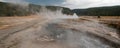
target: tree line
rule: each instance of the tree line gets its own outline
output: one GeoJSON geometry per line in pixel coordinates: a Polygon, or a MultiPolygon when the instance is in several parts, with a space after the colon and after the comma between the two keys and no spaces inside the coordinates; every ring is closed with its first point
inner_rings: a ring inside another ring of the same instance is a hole
{"type": "Polygon", "coordinates": [[[110,6],[106,7],[97,7],[84,9],[75,9],[71,11],[75,12],[77,15],[82,16],[120,16],[120,6],[110,6]]]}
{"type": "MultiPolygon", "coordinates": [[[[36,13],[41,11],[43,6],[40,5],[30,4],[27,6],[22,6],[18,4],[14,4],[2,2],[0,2],[0,16],[25,16],[29,15],[33,14],[31,15],[35,14],[36,14],[36,13]]],[[[62,14],[73,15],[72,9],[71,11],[69,8],[68,8],[56,6],[45,6],[48,10],[55,11],[58,9],[62,8],[62,11],[60,12],[64,13],[62,14]]]]}

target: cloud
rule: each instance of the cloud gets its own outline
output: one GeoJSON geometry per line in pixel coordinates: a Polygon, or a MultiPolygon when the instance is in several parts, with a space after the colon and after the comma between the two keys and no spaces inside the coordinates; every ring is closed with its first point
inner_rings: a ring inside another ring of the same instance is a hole
{"type": "Polygon", "coordinates": [[[120,5],[120,0],[0,0],[1,1],[14,3],[21,4],[25,5],[26,4],[30,3],[42,5],[54,5],[59,6],[68,7],[72,9],[77,8],[85,8],[94,7],[107,6],[120,5]]]}
{"type": "Polygon", "coordinates": [[[60,5],[67,7],[74,9],[72,8],[83,8],[96,7],[103,6],[107,6],[120,5],[120,0],[67,0],[60,5]]]}
{"type": "Polygon", "coordinates": [[[24,0],[12,0],[8,2],[19,3],[29,3],[24,0]]]}
{"type": "Polygon", "coordinates": [[[28,2],[27,2],[24,0],[0,0],[0,1],[5,2],[13,3],[16,4],[27,5],[30,3],[28,2]]]}
{"type": "Polygon", "coordinates": [[[25,0],[28,2],[36,4],[45,5],[58,5],[65,1],[66,0],[25,0]]]}
{"type": "Polygon", "coordinates": [[[5,0],[0,0],[0,1],[4,1],[5,0]]]}

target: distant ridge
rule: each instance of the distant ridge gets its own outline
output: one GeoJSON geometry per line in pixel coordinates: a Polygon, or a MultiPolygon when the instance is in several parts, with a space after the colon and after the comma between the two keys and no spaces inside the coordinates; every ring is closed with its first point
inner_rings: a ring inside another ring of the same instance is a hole
{"type": "Polygon", "coordinates": [[[112,6],[100,7],[96,7],[84,9],[77,9],[71,10],[74,12],[78,14],[76,15],[83,16],[120,16],[120,5],[116,6],[112,6]]]}
{"type": "MultiPolygon", "coordinates": [[[[71,9],[65,7],[55,6],[46,6],[47,9],[53,11],[55,11],[60,8],[63,8],[62,12],[63,14],[72,15],[75,13],[79,16],[120,16],[120,5],[116,6],[112,6],[102,7],[95,7],[84,9],[75,9],[71,10],[71,9]]],[[[19,5],[15,5],[10,3],[3,2],[0,2],[0,16],[27,16],[32,14],[32,15],[37,13],[35,12],[40,12],[41,11],[41,7],[44,7],[40,5],[30,4],[26,7],[22,7],[22,6],[18,4],[19,5]]]]}
{"type": "MultiPolygon", "coordinates": [[[[30,4],[26,7],[22,7],[22,6],[18,4],[19,5],[15,5],[10,3],[2,2],[0,2],[0,16],[28,16],[26,15],[36,14],[36,12],[40,12],[42,6],[40,5],[30,4]]],[[[46,6],[47,9],[53,11],[55,11],[60,8],[63,8],[62,13],[65,14],[69,15],[73,15],[72,9],[71,11],[69,8],[68,8],[56,6],[46,6]]]]}

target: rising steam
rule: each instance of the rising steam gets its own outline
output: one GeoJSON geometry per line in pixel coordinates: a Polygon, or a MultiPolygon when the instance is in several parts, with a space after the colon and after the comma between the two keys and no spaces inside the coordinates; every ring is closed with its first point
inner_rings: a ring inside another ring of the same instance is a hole
{"type": "Polygon", "coordinates": [[[65,18],[78,18],[78,17],[74,12],[74,15],[67,15],[62,13],[62,8],[55,10],[57,11],[52,11],[48,9],[44,6],[42,7],[40,12],[37,12],[38,17],[39,16],[43,16],[50,19],[54,19],[65,18]]]}
{"type": "Polygon", "coordinates": [[[99,38],[94,37],[92,37],[97,35],[95,35],[92,36],[88,33],[100,33],[104,34],[105,33],[117,31],[111,28],[107,28],[109,27],[102,25],[95,21],[88,19],[91,21],[82,20],[82,21],[80,20],[81,22],[78,22],[79,20],[75,21],[74,20],[74,19],[78,19],[78,16],[76,14],[72,15],[66,15],[62,13],[62,8],[55,10],[57,11],[52,11],[48,9],[44,6],[40,9],[40,12],[33,11],[38,15],[36,16],[41,16],[47,18],[46,20],[48,20],[43,22],[39,21],[38,22],[38,23],[31,27],[25,30],[23,30],[12,35],[5,40],[3,41],[3,45],[4,47],[2,48],[108,48],[112,47],[108,45],[99,40],[100,39],[102,38],[97,39],[99,38]],[[66,20],[63,20],[64,19],[66,20]],[[59,20],[61,21],[58,21],[59,20]],[[57,22],[54,22],[55,21],[57,22]]]}

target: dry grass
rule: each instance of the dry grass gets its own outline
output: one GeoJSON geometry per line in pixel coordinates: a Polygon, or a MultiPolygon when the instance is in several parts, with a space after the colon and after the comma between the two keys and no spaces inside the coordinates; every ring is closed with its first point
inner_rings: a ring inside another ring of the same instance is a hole
{"type": "Polygon", "coordinates": [[[101,19],[120,19],[120,16],[101,16],[101,19]]]}
{"type": "Polygon", "coordinates": [[[120,16],[99,16],[102,18],[98,18],[98,16],[81,16],[79,17],[89,18],[100,19],[120,19],[120,16]]]}
{"type": "Polygon", "coordinates": [[[7,23],[5,23],[1,21],[0,22],[0,29],[4,29],[4,28],[8,27],[7,23]]]}
{"type": "Polygon", "coordinates": [[[80,16],[87,19],[95,19],[99,21],[100,21],[100,23],[108,24],[109,25],[114,26],[114,27],[119,29],[120,31],[120,16],[102,16],[99,18],[96,16],[80,16]]]}
{"type": "Polygon", "coordinates": [[[32,16],[25,16],[17,17],[19,16],[9,17],[0,17],[0,29],[6,28],[10,26],[14,26],[15,25],[20,24],[34,20],[39,17],[35,15],[30,15],[32,16]]]}

